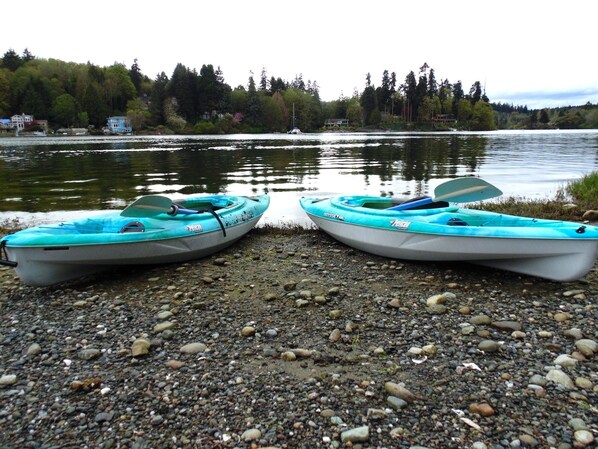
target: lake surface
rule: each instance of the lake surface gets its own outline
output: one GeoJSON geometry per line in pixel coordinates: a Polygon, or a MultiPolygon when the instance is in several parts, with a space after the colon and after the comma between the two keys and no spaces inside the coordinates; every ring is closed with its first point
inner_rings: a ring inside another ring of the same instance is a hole
{"type": "Polygon", "coordinates": [[[482,178],[500,188],[506,196],[523,197],[532,199],[553,198],[558,188],[598,168],[598,130],[585,131],[503,131],[483,133],[329,133],[294,135],[166,136],[0,138],[0,219],[15,218],[34,223],[69,219],[76,210],[96,211],[122,207],[141,195],[160,193],[176,198],[195,193],[226,193],[243,195],[270,193],[271,205],[263,222],[275,224],[309,222],[297,203],[302,196],[328,196],[338,194],[363,194],[401,196],[414,196],[431,193],[438,184],[458,176],[474,176],[482,178]]]}

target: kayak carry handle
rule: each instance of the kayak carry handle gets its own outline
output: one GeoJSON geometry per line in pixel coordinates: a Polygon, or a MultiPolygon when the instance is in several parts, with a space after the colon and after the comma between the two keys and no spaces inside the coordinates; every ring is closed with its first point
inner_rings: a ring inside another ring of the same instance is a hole
{"type": "Polygon", "coordinates": [[[0,242],[0,265],[11,267],[13,268],[17,267],[18,263],[14,261],[9,260],[8,255],[6,249],[6,244],[7,240],[3,240],[1,241],[0,242]]]}

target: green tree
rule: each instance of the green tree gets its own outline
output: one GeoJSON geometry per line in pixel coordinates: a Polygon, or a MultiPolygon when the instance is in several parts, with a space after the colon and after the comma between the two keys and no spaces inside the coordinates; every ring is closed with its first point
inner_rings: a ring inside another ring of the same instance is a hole
{"type": "Polygon", "coordinates": [[[427,122],[431,121],[432,116],[434,112],[434,102],[429,96],[425,96],[419,106],[418,111],[418,122],[427,122]]]}
{"type": "Polygon", "coordinates": [[[482,90],[481,85],[479,81],[476,81],[471,87],[469,93],[469,94],[472,104],[476,104],[477,102],[481,100],[482,94],[482,90]]]}
{"type": "Polygon", "coordinates": [[[410,71],[406,77],[405,82],[403,89],[405,101],[405,109],[403,115],[406,121],[412,121],[414,117],[413,112],[414,106],[417,101],[416,94],[417,96],[417,83],[414,72],[410,71]]]}
{"type": "Polygon", "coordinates": [[[348,102],[346,113],[346,118],[348,119],[351,126],[361,126],[363,123],[363,117],[364,113],[358,98],[353,96],[348,102]]]}
{"type": "Polygon", "coordinates": [[[192,123],[196,121],[200,118],[198,95],[199,77],[195,70],[190,70],[182,64],[178,63],[175,68],[167,88],[168,96],[175,98],[178,106],[177,113],[187,121],[192,123]]]}
{"type": "Polygon", "coordinates": [[[214,112],[222,112],[220,106],[224,103],[221,101],[222,89],[218,77],[212,65],[203,65],[200,71],[198,82],[197,97],[199,104],[200,114],[206,114],[210,115],[214,112]]]}
{"type": "Polygon", "coordinates": [[[22,66],[23,62],[21,58],[13,49],[9,49],[8,51],[4,53],[1,63],[0,67],[5,68],[13,72],[17,70],[18,68],[22,66]]]}
{"type": "Polygon", "coordinates": [[[101,88],[96,81],[90,81],[84,94],[81,107],[88,115],[88,122],[98,128],[100,128],[106,124],[107,118],[109,115],[109,111],[108,107],[102,98],[101,92],[101,88]]]}
{"type": "Polygon", "coordinates": [[[453,99],[452,112],[455,117],[458,117],[458,114],[461,100],[464,98],[464,94],[461,81],[460,80],[453,84],[452,91],[453,99]]]}
{"type": "Polygon", "coordinates": [[[133,128],[136,132],[143,129],[150,123],[151,119],[151,112],[150,112],[147,104],[139,98],[131,100],[127,103],[127,116],[130,120],[133,128]]]}
{"type": "Polygon", "coordinates": [[[379,110],[378,106],[376,93],[374,87],[370,85],[368,85],[363,92],[360,101],[362,108],[364,116],[364,122],[366,126],[379,125],[381,119],[379,110]]]}
{"type": "Polygon", "coordinates": [[[428,79],[428,92],[427,92],[429,97],[433,97],[437,95],[438,93],[438,86],[436,81],[434,69],[430,69],[430,73],[428,79]]]}
{"type": "Polygon", "coordinates": [[[262,118],[261,103],[256,87],[255,82],[251,74],[248,81],[247,98],[247,110],[246,119],[249,125],[256,127],[260,125],[262,118]]]}
{"type": "Polygon", "coordinates": [[[151,123],[155,126],[166,123],[164,104],[167,96],[167,88],[169,80],[165,73],[161,72],[156,78],[152,86],[150,97],[150,102],[149,111],[151,115],[151,123]]]}
{"type": "Polygon", "coordinates": [[[239,86],[231,92],[230,97],[230,106],[233,113],[237,113],[246,114],[248,106],[248,94],[246,90],[243,86],[239,86]]]}
{"type": "Polygon", "coordinates": [[[539,122],[545,125],[549,123],[550,119],[549,118],[548,112],[546,109],[542,109],[540,112],[539,117],[539,122]]]}
{"type": "Polygon", "coordinates": [[[472,105],[469,101],[465,99],[461,99],[458,103],[457,112],[457,118],[460,122],[467,123],[471,117],[472,113],[472,105]]]}
{"type": "Polygon", "coordinates": [[[143,78],[143,76],[138,64],[138,60],[135,58],[133,63],[129,71],[129,74],[131,81],[135,87],[137,92],[137,96],[141,94],[141,89],[143,78]]]}
{"type": "Polygon", "coordinates": [[[52,108],[51,119],[57,124],[66,127],[76,127],[80,126],[79,119],[79,113],[81,112],[76,100],[72,95],[65,93],[54,100],[52,108]]]}
{"type": "Polygon", "coordinates": [[[105,69],[105,81],[104,86],[106,97],[108,100],[111,110],[111,114],[125,114],[127,102],[135,97],[137,92],[129,76],[128,71],[124,65],[120,64],[115,64],[105,69]]]}
{"type": "Polygon", "coordinates": [[[11,73],[8,69],[0,68],[0,117],[7,117],[10,113],[10,85],[11,73]]]}
{"type": "Polygon", "coordinates": [[[265,131],[272,132],[280,132],[285,130],[285,124],[284,115],[278,103],[271,97],[267,95],[260,95],[263,127],[265,131]]]}
{"type": "Polygon", "coordinates": [[[477,131],[487,131],[495,129],[494,112],[491,106],[487,102],[483,101],[479,101],[474,104],[473,109],[471,115],[471,129],[477,131]]]}

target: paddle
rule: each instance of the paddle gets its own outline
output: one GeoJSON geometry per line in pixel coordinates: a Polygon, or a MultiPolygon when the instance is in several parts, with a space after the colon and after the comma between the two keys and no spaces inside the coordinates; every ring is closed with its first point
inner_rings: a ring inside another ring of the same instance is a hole
{"type": "Polygon", "coordinates": [[[173,216],[180,214],[188,215],[195,214],[199,214],[207,212],[213,215],[220,225],[224,236],[226,237],[225,227],[217,213],[213,210],[209,209],[195,210],[183,208],[173,203],[171,199],[167,197],[159,195],[147,195],[138,199],[125,208],[120,214],[122,217],[141,218],[149,218],[164,213],[173,216]]]}
{"type": "Polygon", "coordinates": [[[436,187],[434,191],[434,198],[429,197],[404,203],[388,208],[390,210],[406,210],[432,203],[438,201],[465,202],[473,202],[496,197],[502,195],[502,191],[489,183],[481,179],[473,177],[467,177],[465,178],[459,178],[448,181],[436,187]]]}
{"type": "Polygon", "coordinates": [[[185,214],[187,215],[207,212],[207,210],[198,210],[186,209],[174,204],[170,198],[159,195],[147,195],[138,199],[125,208],[120,214],[120,216],[137,218],[150,217],[163,213],[170,215],[185,214]]]}

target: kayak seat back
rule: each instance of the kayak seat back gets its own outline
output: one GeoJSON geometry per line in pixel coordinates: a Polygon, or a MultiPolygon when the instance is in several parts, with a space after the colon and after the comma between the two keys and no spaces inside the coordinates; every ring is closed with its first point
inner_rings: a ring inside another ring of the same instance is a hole
{"type": "Polygon", "coordinates": [[[452,226],[469,226],[467,222],[457,217],[453,217],[448,220],[447,225],[452,226]]]}
{"type": "Polygon", "coordinates": [[[145,232],[145,227],[142,222],[137,221],[133,221],[126,224],[117,232],[122,233],[141,232],[145,232]]]}

